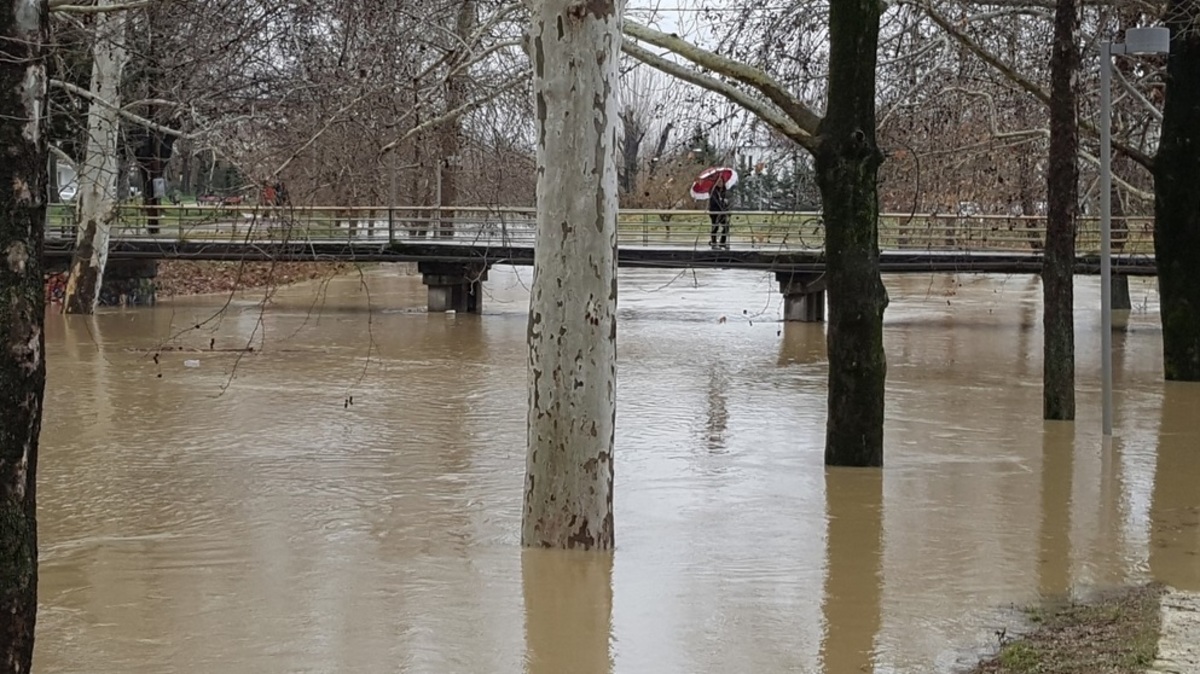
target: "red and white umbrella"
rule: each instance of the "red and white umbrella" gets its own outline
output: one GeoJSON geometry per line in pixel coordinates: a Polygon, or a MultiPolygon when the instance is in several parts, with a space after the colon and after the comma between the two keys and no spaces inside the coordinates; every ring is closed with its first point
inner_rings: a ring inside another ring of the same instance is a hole
{"type": "Polygon", "coordinates": [[[719,179],[723,179],[727,188],[732,188],[737,184],[738,174],[733,168],[725,167],[710,167],[702,172],[694,181],[691,186],[691,196],[697,200],[708,199],[713,188],[719,179]]]}

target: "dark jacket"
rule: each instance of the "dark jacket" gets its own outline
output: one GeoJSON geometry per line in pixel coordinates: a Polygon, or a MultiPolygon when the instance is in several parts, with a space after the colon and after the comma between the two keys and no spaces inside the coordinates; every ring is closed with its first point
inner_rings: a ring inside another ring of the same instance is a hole
{"type": "Polygon", "coordinates": [[[728,197],[727,199],[726,188],[719,186],[711,189],[708,205],[708,209],[709,213],[723,213],[728,212],[729,208],[728,197]]]}

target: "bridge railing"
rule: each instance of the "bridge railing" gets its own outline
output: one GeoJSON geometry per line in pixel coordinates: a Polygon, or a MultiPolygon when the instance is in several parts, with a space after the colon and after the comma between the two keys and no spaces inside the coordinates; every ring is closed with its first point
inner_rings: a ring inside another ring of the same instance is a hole
{"type": "MultiPolygon", "coordinates": [[[[527,247],[535,242],[536,210],[531,208],[460,207],[452,209],[421,207],[287,207],[198,205],[160,206],[122,205],[112,229],[114,238],[225,243],[378,242],[527,247]]],[[[879,246],[885,250],[910,250],[1028,252],[1042,249],[1046,231],[1045,217],[1030,216],[909,214],[884,213],[879,220],[879,246]]],[[[730,244],[732,248],[768,250],[821,250],[825,243],[825,224],[819,212],[736,211],[730,214],[730,244]]],[[[708,214],[701,210],[646,210],[622,209],[618,221],[618,243],[623,247],[708,247],[711,231],[708,214]]],[[[1145,217],[1114,218],[1113,229],[1114,249],[1124,255],[1153,255],[1153,219],[1145,217]]],[[[1081,254],[1099,253],[1099,219],[1085,217],[1078,220],[1075,249],[1081,254]]],[[[52,208],[46,237],[53,239],[74,239],[77,228],[69,208],[52,208]]]]}

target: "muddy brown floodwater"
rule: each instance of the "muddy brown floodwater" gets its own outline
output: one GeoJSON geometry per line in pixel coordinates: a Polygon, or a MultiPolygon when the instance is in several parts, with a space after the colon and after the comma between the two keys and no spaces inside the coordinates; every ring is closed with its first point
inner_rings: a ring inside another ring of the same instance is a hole
{"type": "Polygon", "coordinates": [[[1100,438],[1098,281],[1077,279],[1078,423],[1041,422],[1040,286],[1031,276],[889,276],[887,466],[882,472],[823,469],[825,366],[822,326],[778,323],[782,308],[771,275],[748,272],[621,270],[616,486],[617,552],[610,556],[520,550],[519,531],[526,398],[525,314],[529,271],[497,268],[487,286],[486,316],[426,315],[420,278],[382,268],[332,281],[281,289],[264,315],[251,294],[235,299],[219,319],[189,331],[221,308],[225,298],[200,297],[86,317],[48,316],[49,383],[39,485],[42,558],[36,671],[49,673],[476,672],[586,673],[813,672],[949,672],[995,644],[994,631],[1013,623],[1011,606],[1049,595],[1154,579],[1200,591],[1200,386],[1163,384],[1154,282],[1133,282],[1135,308],[1128,333],[1115,338],[1116,440],[1106,448],[1100,438]],[[205,348],[232,348],[254,341],[256,354],[152,352],[159,344],[205,348]]]}

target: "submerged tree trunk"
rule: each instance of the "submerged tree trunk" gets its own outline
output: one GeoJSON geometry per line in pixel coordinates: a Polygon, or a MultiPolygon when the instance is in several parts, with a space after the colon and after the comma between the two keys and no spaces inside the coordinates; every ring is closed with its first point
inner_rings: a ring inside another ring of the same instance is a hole
{"type": "Polygon", "coordinates": [[[0,163],[0,674],[27,673],[31,670],[37,602],[36,465],[45,379],[44,342],[44,287],[42,260],[47,193],[48,127],[45,116],[49,35],[47,0],[0,0],[0,151],[4,158],[0,163]]]}
{"type": "Polygon", "coordinates": [[[564,674],[570,672],[612,672],[614,664],[610,638],[612,631],[612,578],[613,554],[553,550],[525,549],[521,555],[521,563],[525,625],[525,674],[564,674]]]}
{"type": "Polygon", "coordinates": [[[884,158],[876,143],[875,104],[875,70],[880,11],[878,0],[842,0],[829,4],[830,68],[826,115],[819,126],[816,164],[826,230],[826,251],[829,309],[827,336],[829,380],[825,459],[827,465],[881,466],[883,462],[883,436],[886,363],[882,335],[883,315],[889,300],[879,270],[877,174],[884,158]]]}
{"type": "Polygon", "coordinates": [[[871,672],[881,621],[884,527],[883,472],[828,468],[825,472],[826,537],[825,542],[826,569],[821,612],[826,627],[821,642],[820,653],[825,672],[838,673],[871,672]]]}
{"type": "Polygon", "coordinates": [[[1193,0],[1171,0],[1166,17],[1171,33],[1171,49],[1168,62],[1161,137],[1154,165],[1155,185],[1155,249],[1159,284],[1165,379],[1200,382],[1200,284],[1197,271],[1200,267],[1200,200],[1196,197],[1200,179],[1200,87],[1200,33],[1196,25],[1200,18],[1200,11],[1193,0]]]}
{"type": "Polygon", "coordinates": [[[538,136],[538,231],[528,327],[530,399],[528,413],[527,467],[522,524],[522,544],[537,547],[605,549],[613,548],[613,446],[615,425],[617,152],[617,84],[623,0],[539,0],[532,9],[530,43],[538,136]]]}
{"type": "Polygon", "coordinates": [[[1051,60],[1050,141],[1047,183],[1048,213],[1046,242],[1042,274],[1044,314],[1043,373],[1043,414],[1047,420],[1071,420],[1075,418],[1073,300],[1073,279],[1075,256],[1075,235],[1078,198],[1078,126],[1076,112],[1075,78],[1078,67],[1078,56],[1075,38],[1077,19],[1075,0],[1057,0],[1054,21],[1054,39],[1051,60]]]}
{"type": "MultiPolygon", "coordinates": [[[[90,91],[97,99],[90,101],[88,113],[88,134],[84,162],[78,177],[78,223],[77,242],[71,265],[64,301],[64,310],[69,313],[94,313],[107,259],[111,227],[116,218],[118,176],[120,164],[118,150],[119,134],[120,82],[127,55],[125,44],[126,26],[126,11],[100,11],[94,18],[93,70],[90,91]]],[[[122,0],[98,0],[97,7],[116,4],[122,0]]]]}

